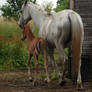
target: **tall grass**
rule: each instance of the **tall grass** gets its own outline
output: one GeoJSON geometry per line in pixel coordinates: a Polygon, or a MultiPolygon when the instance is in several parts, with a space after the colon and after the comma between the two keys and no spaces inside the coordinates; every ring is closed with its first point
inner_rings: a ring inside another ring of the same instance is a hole
{"type": "Polygon", "coordinates": [[[20,28],[18,27],[17,22],[13,20],[9,21],[7,20],[4,20],[0,21],[0,35],[2,35],[6,37],[4,38],[9,38],[10,37],[14,34],[21,34],[20,28]]]}
{"type": "MultiPolygon", "coordinates": [[[[13,20],[10,21],[6,20],[0,20],[0,70],[12,70],[18,68],[26,68],[26,63],[28,55],[27,48],[26,43],[25,45],[26,41],[23,43],[21,40],[21,31],[17,24],[17,22],[13,20]]],[[[33,65],[33,61],[32,59],[32,63],[33,65]]],[[[31,66],[33,66],[32,64],[31,66]]]]}

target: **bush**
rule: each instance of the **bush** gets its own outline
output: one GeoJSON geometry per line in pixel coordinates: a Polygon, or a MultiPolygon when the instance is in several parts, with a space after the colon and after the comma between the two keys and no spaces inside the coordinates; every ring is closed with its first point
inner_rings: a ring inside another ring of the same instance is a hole
{"type": "Polygon", "coordinates": [[[12,68],[16,69],[14,68],[25,68],[26,66],[26,62],[28,54],[26,48],[21,47],[21,44],[14,44],[6,42],[5,42],[1,44],[0,45],[0,65],[2,66],[6,66],[7,69],[7,66],[12,66],[8,68],[12,69],[10,68],[12,68]]]}

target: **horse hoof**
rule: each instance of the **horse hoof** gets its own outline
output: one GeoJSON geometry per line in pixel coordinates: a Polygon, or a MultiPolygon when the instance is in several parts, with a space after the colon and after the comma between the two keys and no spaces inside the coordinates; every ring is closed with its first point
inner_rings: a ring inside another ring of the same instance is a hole
{"type": "Polygon", "coordinates": [[[46,78],[44,79],[45,83],[50,83],[51,80],[48,78],[46,78]]]}
{"type": "Polygon", "coordinates": [[[84,89],[83,87],[80,83],[79,86],[78,84],[76,89],[79,91],[85,91],[85,87],[84,89]]]}
{"type": "Polygon", "coordinates": [[[84,92],[86,90],[83,88],[77,88],[78,91],[83,91],[84,92]]]}
{"type": "Polygon", "coordinates": [[[31,77],[29,77],[29,81],[32,82],[33,80],[33,78],[31,77]]]}
{"type": "Polygon", "coordinates": [[[49,84],[51,80],[49,79],[47,81],[49,84]]]}
{"type": "Polygon", "coordinates": [[[62,86],[64,86],[66,83],[66,81],[61,81],[59,84],[62,86]]]}
{"type": "Polygon", "coordinates": [[[34,81],[33,84],[33,86],[37,86],[38,82],[37,84],[37,81],[34,81]]]}

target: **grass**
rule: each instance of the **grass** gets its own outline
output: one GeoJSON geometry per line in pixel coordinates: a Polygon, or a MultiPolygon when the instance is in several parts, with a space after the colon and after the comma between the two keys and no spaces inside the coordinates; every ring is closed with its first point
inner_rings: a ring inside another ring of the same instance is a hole
{"type": "Polygon", "coordinates": [[[19,34],[20,36],[21,32],[20,29],[17,24],[18,23],[13,20],[10,21],[6,20],[7,21],[2,20],[2,23],[0,20],[0,35],[2,35],[6,38],[10,38],[13,34],[19,34]]]}

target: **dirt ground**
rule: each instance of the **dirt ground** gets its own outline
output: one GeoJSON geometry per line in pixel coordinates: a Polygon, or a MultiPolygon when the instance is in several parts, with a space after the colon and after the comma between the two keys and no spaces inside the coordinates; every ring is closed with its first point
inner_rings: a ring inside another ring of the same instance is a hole
{"type": "MultiPolygon", "coordinates": [[[[28,79],[27,75],[27,71],[23,71],[25,70],[21,71],[17,71],[5,72],[1,72],[0,75],[0,92],[77,92],[76,87],[76,85],[71,82],[66,83],[66,85],[62,87],[58,84],[58,82],[54,80],[49,83],[49,84],[44,82],[43,80],[39,80],[38,84],[35,86],[32,85],[32,82],[29,82],[28,79]]],[[[81,92],[92,92],[92,82],[90,83],[85,83],[83,84],[85,89],[86,90],[81,92]]]]}

